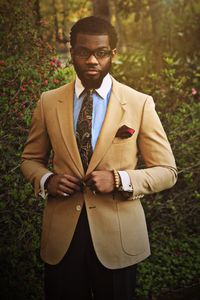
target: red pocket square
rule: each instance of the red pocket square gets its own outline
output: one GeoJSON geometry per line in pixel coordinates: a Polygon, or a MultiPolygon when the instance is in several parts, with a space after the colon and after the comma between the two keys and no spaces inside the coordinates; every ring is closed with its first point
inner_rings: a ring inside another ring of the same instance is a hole
{"type": "Polygon", "coordinates": [[[116,137],[124,139],[127,138],[131,137],[134,133],[136,131],[132,128],[128,127],[125,125],[123,125],[123,126],[119,128],[116,134],[116,137]]]}

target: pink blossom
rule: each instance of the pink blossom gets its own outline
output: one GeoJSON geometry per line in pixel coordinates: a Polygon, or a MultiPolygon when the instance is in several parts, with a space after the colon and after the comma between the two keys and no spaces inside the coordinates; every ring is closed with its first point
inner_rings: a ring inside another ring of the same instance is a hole
{"type": "Polygon", "coordinates": [[[44,85],[48,85],[48,80],[46,80],[48,79],[44,80],[44,85]]]}
{"type": "Polygon", "coordinates": [[[57,62],[57,66],[60,67],[62,66],[62,63],[59,59],[57,62]]]}
{"type": "Polygon", "coordinates": [[[193,96],[197,94],[197,90],[194,88],[192,88],[192,94],[193,96]]]}
{"type": "Polygon", "coordinates": [[[54,77],[53,81],[56,85],[57,84],[60,82],[59,79],[55,78],[54,77]]]}
{"type": "Polygon", "coordinates": [[[24,92],[26,90],[24,86],[23,86],[19,89],[24,92]]]}

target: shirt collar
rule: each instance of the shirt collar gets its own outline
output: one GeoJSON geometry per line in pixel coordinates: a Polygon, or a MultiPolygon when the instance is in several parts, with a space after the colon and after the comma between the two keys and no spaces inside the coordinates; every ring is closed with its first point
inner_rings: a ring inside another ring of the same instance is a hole
{"type": "MultiPolygon", "coordinates": [[[[112,80],[110,74],[107,74],[104,78],[100,87],[101,88],[95,89],[95,90],[101,98],[105,99],[107,96],[112,86],[112,80]]],[[[83,92],[85,88],[82,84],[78,76],[76,76],[75,85],[75,91],[77,98],[79,98],[83,92]]]]}

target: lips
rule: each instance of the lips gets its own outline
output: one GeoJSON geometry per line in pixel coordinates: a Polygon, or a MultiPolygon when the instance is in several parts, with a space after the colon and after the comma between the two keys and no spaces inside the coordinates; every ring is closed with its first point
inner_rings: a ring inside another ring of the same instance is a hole
{"type": "Polygon", "coordinates": [[[99,70],[92,68],[91,69],[87,69],[85,72],[86,74],[91,76],[92,74],[92,76],[97,75],[99,74],[99,70]]]}

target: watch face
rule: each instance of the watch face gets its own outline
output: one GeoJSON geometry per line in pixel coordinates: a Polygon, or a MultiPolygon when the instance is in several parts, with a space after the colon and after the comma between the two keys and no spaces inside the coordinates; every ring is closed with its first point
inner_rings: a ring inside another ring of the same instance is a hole
{"type": "Polygon", "coordinates": [[[125,199],[132,197],[133,193],[132,191],[124,191],[123,194],[124,198],[127,198],[125,199]]]}
{"type": "Polygon", "coordinates": [[[128,190],[124,190],[122,185],[120,185],[118,189],[118,191],[126,192],[129,193],[133,193],[133,190],[130,186],[128,190]]]}
{"type": "Polygon", "coordinates": [[[121,184],[118,189],[118,191],[124,191],[123,188],[123,186],[121,184]]]}

